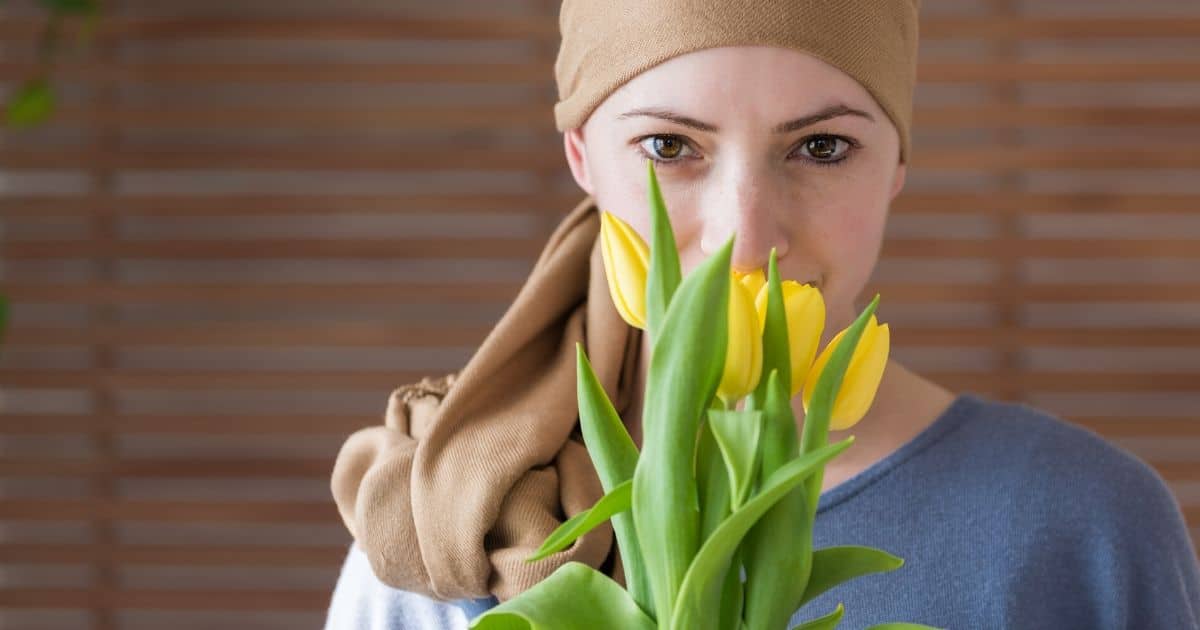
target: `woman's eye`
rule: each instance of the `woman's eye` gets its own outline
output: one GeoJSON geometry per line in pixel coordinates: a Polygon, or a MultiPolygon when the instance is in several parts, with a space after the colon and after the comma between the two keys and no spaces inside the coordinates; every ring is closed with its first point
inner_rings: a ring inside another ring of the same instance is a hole
{"type": "Polygon", "coordinates": [[[800,151],[808,153],[812,162],[828,164],[839,162],[844,159],[849,150],[853,147],[853,143],[848,139],[840,136],[828,135],[816,135],[806,138],[800,147],[800,151]],[[839,143],[842,147],[839,152],[839,143]]]}
{"type": "Polygon", "coordinates": [[[657,162],[664,163],[670,163],[682,161],[681,156],[686,156],[685,150],[689,148],[680,137],[667,134],[646,136],[638,141],[638,145],[645,156],[657,162]]]}

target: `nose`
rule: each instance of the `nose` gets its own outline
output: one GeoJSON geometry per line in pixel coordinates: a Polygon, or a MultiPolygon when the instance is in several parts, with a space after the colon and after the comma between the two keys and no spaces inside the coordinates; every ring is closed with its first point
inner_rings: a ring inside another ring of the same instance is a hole
{"type": "Polygon", "coordinates": [[[745,273],[766,268],[772,247],[776,249],[777,258],[782,259],[787,253],[789,240],[779,220],[781,205],[774,202],[775,197],[766,178],[743,170],[718,185],[718,189],[710,197],[711,205],[703,210],[704,223],[700,245],[706,258],[722,246],[732,234],[736,234],[731,265],[733,270],[745,273]]]}

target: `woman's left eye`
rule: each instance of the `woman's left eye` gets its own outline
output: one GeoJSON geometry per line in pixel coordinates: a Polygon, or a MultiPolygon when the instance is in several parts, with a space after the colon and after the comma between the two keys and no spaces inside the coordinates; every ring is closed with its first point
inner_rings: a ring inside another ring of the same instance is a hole
{"type": "Polygon", "coordinates": [[[821,134],[805,137],[797,151],[808,153],[808,161],[820,166],[832,166],[846,159],[848,154],[856,145],[855,141],[842,136],[821,134]],[[840,152],[839,147],[844,147],[840,152]]]}

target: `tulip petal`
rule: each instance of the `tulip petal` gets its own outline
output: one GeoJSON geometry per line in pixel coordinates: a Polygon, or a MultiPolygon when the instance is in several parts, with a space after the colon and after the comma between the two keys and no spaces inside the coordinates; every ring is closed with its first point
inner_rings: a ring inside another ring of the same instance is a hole
{"type": "Polygon", "coordinates": [[[730,295],[728,309],[728,330],[726,358],[721,382],[718,387],[717,396],[728,404],[745,396],[757,386],[761,375],[762,359],[762,341],[761,334],[756,322],[757,318],[749,290],[739,282],[730,282],[730,295]]]}
{"type": "Polygon", "coordinates": [[[844,430],[850,428],[865,416],[875,398],[887,361],[890,343],[890,332],[887,324],[876,326],[868,326],[865,336],[864,343],[860,343],[848,368],[843,386],[846,396],[838,396],[830,422],[830,430],[844,430]]]}
{"type": "Polygon", "coordinates": [[[618,312],[628,324],[639,329],[645,329],[645,290],[648,256],[645,244],[631,227],[611,213],[602,212],[601,240],[603,258],[611,297],[618,312]]]}

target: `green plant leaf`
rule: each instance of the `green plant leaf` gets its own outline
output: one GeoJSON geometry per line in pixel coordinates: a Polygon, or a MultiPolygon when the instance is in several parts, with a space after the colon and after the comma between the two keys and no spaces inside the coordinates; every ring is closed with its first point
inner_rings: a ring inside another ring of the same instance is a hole
{"type": "Polygon", "coordinates": [[[792,630],[833,630],[839,624],[844,613],[844,606],[840,601],[835,610],[827,615],[806,622],[791,629],[792,630]]]}
{"type": "Polygon", "coordinates": [[[54,12],[72,14],[88,14],[97,12],[99,8],[99,4],[97,0],[38,0],[41,5],[54,12]]]}
{"type": "Polygon", "coordinates": [[[522,593],[492,608],[471,620],[469,627],[474,630],[609,630],[616,628],[635,630],[657,630],[654,621],[641,610],[627,592],[612,579],[582,563],[572,561],[564,564],[548,577],[522,593]]]}
{"type": "MultiPolygon", "coordinates": [[[[745,619],[750,630],[773,630],[784,627],[798,608],[805,591],[812,565],[813,529],[813,515],[809,514],[805,484],[800,483],[770,509],[750,531],[743,545],[747,568],[745,619]],[[785,574],[789,579],[778,579],[785,574]]],[[[764,407],[764,434],[762,440],[761,478],[768,478],[785,462],[795,457],[798,450],[795,423],[788,392],[789,385],[774,370],[769,374],[764,407]]]]}
{"type": "Polygon", "coordinates": [[[758,411],[747,411],[708,409],[708,421],[725,463],[732,493],[731,498],[731,507],[734,511],[739,508],[748,498],[757,474],[760,436],[762,432],[762,413],[758,411]]]}
{"type": "MultiPolygon", "coordinates": [[[[880,294],[876,294],[869,304],[852,324],[846,330],[841,340],[819,375],[807,407],[803,431],[800,444],[800,452],[805,453],[826,443],[829,429],[830,415],[846,370],[863,333],[878,305],[880,294]]],[[[809,512],[815,516],[822,486],[824,470],[820,469],[806,483],[806,493],[809,504],[809,512]]]]}
{"type": "Polygon", "coordinates": [[[20,86],[12,96],[8,104],[6,112],[6,125],[13,128],[30,127],[37,125],[48,119],[55,109],[55,100],[53,92],[48,82],[40,78],[28,80],[20,86]]]}
{"type": "MultiPolygon", "coordinates": [[[[588,453],[598,473],[604,492],[609,493],[620,484],[632,480],[640,453],[594,372],[581,343],[577,343],[577,395],[581,430],[588,453]]],[[[613,516],[612,522],[625,576],[626,587],[639,605],[650,614],[654,614],[652,596],[632,517],[630,513],[620,513],[613,516]]]]}
{"type": "Polygon", "coordinates": [[[725,629],[738,629],[743,628],[744,584],[741,578],[742,568],[741,547],[737,547],[734,552],[724,573],[720,607],[718,628],[725,629]]]}
{"type": "Polygon", "coordinates": [[[855,438],[851,436],[845,440],[821,448],[797,458],[782,467],[764,482],[760,491],[738,510],[732,513],[704,543],[689,567],[672,611],[670,629],[685,629],[705,627],[710,619],[718,618],[720,598],[714,587],[720,588],[720,583],[715,578],[720,570],[727,564],[743,537],[766,511],[813,472],[852,444],[855,438]]]}
{"type": "Polygon", "coordinates": [[[897,622],[890,622],[871,626],[865,630],[945,630],[936,627],[913,623],[897,622]]]}
{"type": "Polygon", "coordinates": [[[646,333],[650,336],[652,348],[671,300],[681,281],[681,266],[673,231],[657,179],[653,161],[647,158],[648,195],[651,217],[650,258],[646,289],[646,333]]]}
{"type": "Polygon", "coordinates": [[[835,546],[816,550],[813,554],[812,570],[808,584],[799,606],[801,606],[833,587],[848,580],[872,573],[887,572],[897,569],[903,565],[903,559],[878,549],[862,546],[835,546]]]}
{"type": "Polygon", "coordinates": [[[631,499],[632,479],[617,486],[603,497],[590,509],[572,517],[557,528],[545,539],[537,551],[525,559],[526,563],[537,561],[564,549],[580,537],[606,521],[614,515],[630,509],[631,499]]]}
{"type": "Polygon", "coordinates": [[[719,384],[725,361],[731,256],[734,240],[733,236],[683,280],[670,302],[659,337],[653,341],[645,393],[642,452],[634,475],[633,514],[639,544],[644,558],[658,617],[666,616],[700,544],[699,502],[693,464],[698,428],[719,384]]]}
{"type": "Polygon", "coordinates": [[[701,515],[701,543],[708,538],[711,534],[730,513],[731,495],[730,481],[717,444],[708,420],[700,425],[695,457],[695,464],[699,503],[698,508],[701,515]]]}
{"type": "MultiPolygon", "coordinates": [[[[778,371],[781,380],[785,385],[785,391],[790,393],[791,381],[791,368],[790,347],[781,278],[779,274],[776,256],[776,250],[772,248],[768,264],[767,283],[767,313],[764,321],[762,367],[761,374],[768,375],[773,370],[778,371]]],[[[752,409],[760,409],[767,394],[768,378],[762,378],[752,395],[748,398],[746,407],[752,409]]]]}

